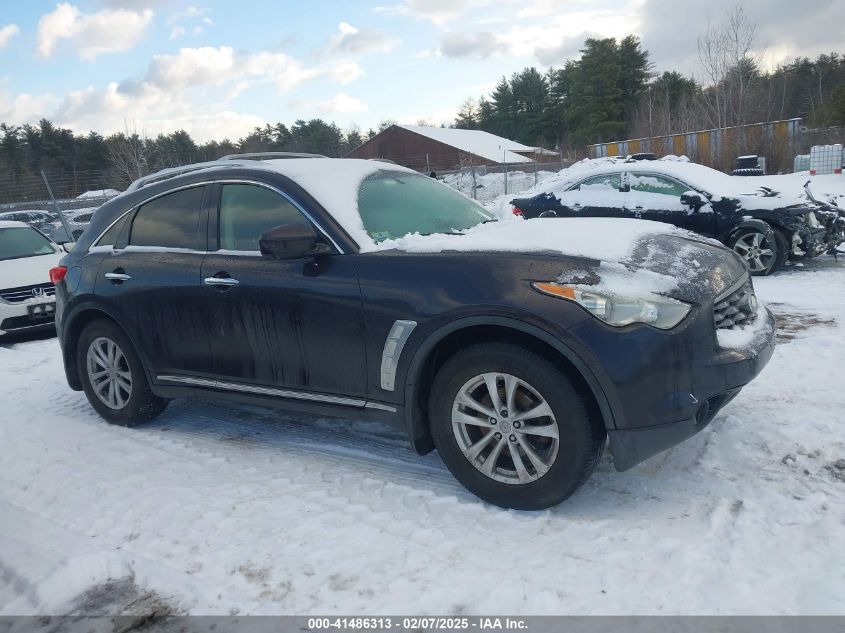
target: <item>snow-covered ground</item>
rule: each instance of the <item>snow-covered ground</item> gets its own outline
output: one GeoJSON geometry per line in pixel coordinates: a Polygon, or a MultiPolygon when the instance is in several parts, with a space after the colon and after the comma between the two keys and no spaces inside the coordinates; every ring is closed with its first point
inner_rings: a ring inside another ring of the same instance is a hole
{"type": "Polygon", "coordinates": [[[615,473],[607,456],[583,490],[554,510],[532,513],[501,510],[477,500],[452,479],[436,454],[415,457],[399,434],[379,425],[308,419],[260,409],[178,400],[155,422],[133,429],[110,426],[97,417],[83,396],[66,387],[56,339],[0,342],[0,614],[67,612],[79,593],[110,578],[133,578],[136,585],[164,597],[177,611],[194,613],[570,614],[841,614],[845,613],[845,416],[845,290],[845,261],[825,257],[755,282],[759,295],[779,316],[782,337],[770,365],[703,433],[626,473],[615,473]]]}

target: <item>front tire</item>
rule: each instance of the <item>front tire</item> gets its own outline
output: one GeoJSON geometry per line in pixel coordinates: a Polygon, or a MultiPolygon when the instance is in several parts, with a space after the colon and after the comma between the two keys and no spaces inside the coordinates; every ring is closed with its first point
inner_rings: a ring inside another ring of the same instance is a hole
{"type": "Polygon", "coordinates": [[[141,361],[128,338],[113,321],[102,319],[90,322],[82,332],[77,345],[77,368],[86,397],[98,414],[111,424],[130,427],[152,419],[157,416],[166,408],[168,401],[154,395],[151,390],[141,361]]]}
{"type": "Polygon", "coordinates": [[[743,258],[748,263],[751,274],[755,276],[765,276],[777,272],[786,262],[788,255],[788,242],[781,232],[773,228],[770,235],[756,228],[741,229],[734,234],[729,241],[728,246],[743,258]]]}
{"type": "Polygon", "coordinates": [[[500,343],[478,344],[456,354],[445,363],[434,378],[429,403],[429,418],[432,437],[442,459],[452,474],[475,495],[495,505],[519,510],[538,510],[557,505],[576,491],[589,477],[599,460],[605,443],[606,431],[591,422],[585,401],[566,374],[543,357],[515,345],[500,343]]]}

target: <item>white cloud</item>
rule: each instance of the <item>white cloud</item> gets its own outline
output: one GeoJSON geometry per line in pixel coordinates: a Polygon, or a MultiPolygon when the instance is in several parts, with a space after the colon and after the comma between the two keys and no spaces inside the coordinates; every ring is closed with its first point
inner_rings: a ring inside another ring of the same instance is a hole
{"type": "Polygon", "coordinates": [[[508,52],[508,45],[500,40],[495,34],[489,32],[467,33],[462,31],[443,34],[441,41],[440,51],[443,56],[453,58],[468,58],[483,59],[498,53],[508,52]]]}
{"type": "Polygon", "coordinates": [[[20,29],[15,23],[10,23],[0,28],[0,49],[6,47],[14,36],[20,33],[20,29]]]}
{"type": "Polygon", "coordinates": [[[322,113],[345,113],[366,111],[369,107],[364,102],[357,98],[353,97],[339,91],[331,99],[309,105],[322,113]]]}
{"type": "Polygon", "coordinates": [[[137,11],[123,9],[105,10],[96,13],[84,14],[75,6],[68,3],[59,3],[53,12],[43,15],[38,22],[36,53],[40,58],[48,58],[54,53],[60,40],[68,40],[82,59],[94,60],[99,54],[128,51],[136,45],[153,19],[153,12],[148,9],[137,11]]]}
{"type": "Polygon", "coordinates": [[[185,28],[181,27],[182,26],[177,26],[172,29],[170,35],[170,39],[173,40],[186,34],[185,28]]]}
{"type": "Polygon", "coordinates": [[[330,38],[328,48],[330,53],[339,53],[360,54],[378,52],[389,52],[398,44],[400,40],[375,30],[367,29],[361,30],[346,22],[341,22],[338,26],[338,33],[330,38]]]}
{"type": "Polygon", "coordinates": [[[103,91],[91,87],[68,94],[55,110],[53,118],[58,124],[80,132],[94,129],[106,134],[122,131],[127,124],[151,136],[183,129],[189,132],[194,139],[200,141],[225,138],[236,139],[245,135],[256,126],[262,126],[267,122],[262,118],[251,114],[234,112],[219,105],[202,108],[179,96],[174,96],[149,84],[143,85],[131,93],[125,93],[117,83],[111,83],[103,91]]]}
{"type": "MultiPolygon", "coordinates": [[[[122,130],[128,121],[151,135],[184,128],[199,140],[242,137],[254,127],[266,122],[253,114],[233,112],[227,102],[245,89],[258,84],[268,84],[281,93],[287,93],[304,82],[319,79],[344,86],[364,73],[355,61],[344,58],[309,66],[284,53],[264,51],[252,53],[240,52],[230,47],[212,47],[182,48],[176,53],[153,56],[145,73],[139,77],[111,83],[102,88],[91,86],[70,92],[60,99],[51,95],[20,95],[13,97],[4,93],[0,81],[0,120],[16,124],[35,121],[45,116],[59,125],[83,133],[93,129],[106,134],[122,130]],[[206,92],[197,100],[197,91],[211,87],[207,92],[218,97],[209,98],[206,92]]],[[[310,108],[325,112],[359,112],[367,110],[367,104],[340,91],[331,99],[310,104],[310,108]]]]}

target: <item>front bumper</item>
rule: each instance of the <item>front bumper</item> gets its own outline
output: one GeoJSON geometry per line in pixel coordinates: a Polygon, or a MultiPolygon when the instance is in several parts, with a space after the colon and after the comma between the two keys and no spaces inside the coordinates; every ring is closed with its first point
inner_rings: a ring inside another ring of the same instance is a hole
{"type": "Polygon", "coordinates": [[[0,336],[12,333],[31,331],[53,327],[55,323],[55,310],[40,318],[31,318],[29,312],[29,306],[48,304],[56,305],[52,299],[45,301],[26,301],[18,303],[10,303],[0,300],[0,336]]]}
{"type": "Polygon", "coordinates": [[[638,325],[625,332],[613,331],[592,319],[570,330],[594,350],[606,375],[600,380],[613,413],[613,427],[607,428],[616,470],[624,471],[652,456],[681,442],[705,428],[721,409],[737,395],[741,389],[760,373],[772,356],[776,340],[776,329],[773,317],[766,307],[759,308],[757,324],[753,328],[753,335],[740,349],[720,346],[713,321],[712,305],[702,306],[675,330],[661,331],[638,325]]]}

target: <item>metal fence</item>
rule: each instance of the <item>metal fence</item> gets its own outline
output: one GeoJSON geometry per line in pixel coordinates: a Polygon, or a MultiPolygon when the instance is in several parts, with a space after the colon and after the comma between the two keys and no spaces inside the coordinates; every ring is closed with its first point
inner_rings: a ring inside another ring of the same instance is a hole
{"type": "Polygon", "coordinates": [[[91,214],[104,203],[116,195],[117,191],[107,185],[104,173],[90,172],[86,174],[55,176],[44,174],[22,176],[11,174],[0,176],[0,220],[13,220],[27,222],[59,243],[75,241],[86,227],[91,214]],[[101,184],[99,189],[86,188],[98,182],[101,184]]]}
{"type": "Polygon", "coordinates": [[[571,165],[571,161],[558,160],[551,162],[539,162],[512,164],[471,166],[437,175],[447,184],[467,195],[483,203],[490,203],[504,195],[515,195],[523,193],[533,188],[543,179],[571,165]]]}

